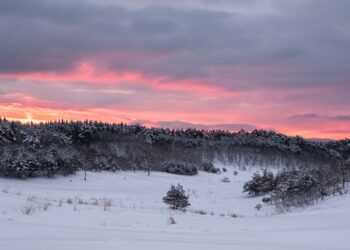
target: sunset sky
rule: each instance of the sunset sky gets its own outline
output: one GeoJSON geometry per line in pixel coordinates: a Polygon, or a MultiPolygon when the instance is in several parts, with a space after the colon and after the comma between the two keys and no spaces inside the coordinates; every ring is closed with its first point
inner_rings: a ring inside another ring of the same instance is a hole
{"type": "Polygon", "coordinates": [[[0,0],[0,116],[23,121],[42,121],[63,119],[74,120],[101,120],[111,122],[141,123],[145,125],[178,128],[194,127],[209,129],[271,129],[291,135],[297,134],[310,138],[329,138],[338,139],[350,136],[350,1],[344,0],[134,0],[0,0]]]}

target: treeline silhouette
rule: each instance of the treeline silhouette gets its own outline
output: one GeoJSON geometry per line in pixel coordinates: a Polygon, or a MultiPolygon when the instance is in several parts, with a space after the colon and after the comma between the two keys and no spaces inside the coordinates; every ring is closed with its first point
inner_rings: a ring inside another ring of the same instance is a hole
{"type": "Polygon", "coordinates": [[[0,118],[0,176],[22,178],[41,176],[51,177],[56,174],[69,175],[80,169],[95,171],[139,170],[150,171],[165,171],[166,166],[176,163],[193,166],[200,170],[209,163],[217,161],[243,168],[247,166],[272,166],[293,169],[308,169],[315,168],[330,171],[334,175],[342,172],[341,168],[349,157],[350,151],[350,144],[349,140],[338,141],[326,143],[306,140],[298,136],[292,137],[271,131],[262,130],[231,132],[219,130],[200,130],[191,128],[184,130],[178,130],[162,128],[148,128],[140,125],[114,124],[93,121],[77,122],[60,121],[36,124],[30,123],[21,123],[0,118]]]}

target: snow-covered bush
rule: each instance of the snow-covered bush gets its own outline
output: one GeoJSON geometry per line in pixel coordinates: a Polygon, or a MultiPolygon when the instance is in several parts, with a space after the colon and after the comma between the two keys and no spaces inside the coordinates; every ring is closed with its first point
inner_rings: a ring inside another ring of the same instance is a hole
{"type": "Polygon", "coordinates": [[[255,208],[258,212],[262,207],[262,205],[260,203],[256,205],[255,208]]]}
{"type": "Polygon", "coordinates": [[[220,180],[225,183],[230,183],[230,179],[227,177],[225,177],[220,180]]]}
{"type": "Polygon", "coordinates": [[[106,211],[110,210],[111,206],[112,208],[113,201],[110,199],[103,199],[103,205],[104,211],[106,211]]]}
{"type": "Polygon", "coordinates": [[[264,170],[261,176],[259,173],[255,173],[250,181],[246,182],[243,187],[243,192],[247,192],[249,195],[256,196],[263,195],[273,191],[276,185],[274,176],[272,172],[270,171],[264,170]]]}
{"type": "Polygon", "coordinates": [[[202,215],[206,215],[209,213],[207,211],[203,210],[193,210],[192,212],[196,214],[202,215]]]}
{"type": "Polygon", "coordinates": [[[168,173],[180,175],[190,175],[188,176],[196,175],[198,172],[197,168],[193,165],[188,163],[182,162],[172,161],[168,161],[170,162],[166,162],[165,165],[164,171],[168,173]]]}
{"type": "Polygon", "coordinates": [[[277,175],[276,178],[278,182],[275,188],[270,197],[272,203],[279,207],[303,206],[312,204],[316,199],[320,198],[320,193],[318,192],[320,187],[316,178],[310,172],[294,170],[292,171],[285,171],[277,175]]]}
{"type": "Polygon", "coordinates": [[[26,215],[29,215],[35,212],[36,208],[34,204],[30,203],[26,204],[26,205],[22,207],[22,213],[26,215]]]}
{"type": "Polygon", "coordinates": [[[190,206],[189,199],[189,198],[186,194],[183,188],[179,183],[176,187],[173,184],[165,197],[163,197],[163,202],[169,205],[173,209],[182,209],[187,207],[190,206]]]}
{"type": "Polygon", "coordinates": [[[205,172],[212,173],[220,173],[220,169],[219,168],[215,168],[213,164],[214,163],[208,162],[205,163],[204,164],[203,162],[202,167],[205,172]]]}
{"type": "Polygon", "coordinates": [[[173,217],[170,217],[169,220],[168,220],[170,225],[174,225],[177,224],[177,223],[173,217]]]}

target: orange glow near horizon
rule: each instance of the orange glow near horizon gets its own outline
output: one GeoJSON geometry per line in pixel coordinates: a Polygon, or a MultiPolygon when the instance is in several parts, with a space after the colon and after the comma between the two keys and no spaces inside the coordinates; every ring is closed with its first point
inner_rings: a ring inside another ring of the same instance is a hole
{"type": "MultiPolygon", "coordinates": [[[[269,89],[263,93],[256,91],[237,91],[229,90],[205,80],[196,79],[176,80],[160,76],[147,75],[137,72],[121,72],[100,70],[93,62],[82,62],[74,70],[65,73],[45,72],[38,72],[15,74],[0,74],[0,79],[13,79],[22,83],[23,87],[28,82],[34,81],[39,93],[41,88],[60,84],[67,85],[67,89],[79,96],[79,88],[84,87],[83,91],[92,92],[88,97],[94,99],[94,91],[104,91],[112,97],[119,98],[124,97],[132,100],[130,105],[120,106],[118,102],[108,107],[100,106],[74,104],[65,101],[65,96],[50,100],[50,94],[37,97],[26,93],[24,88],[16,92],[0,93],[0,116],[23,122],[32,122],[36,123],[48,121],[67,120],[93,120],[117,123],[121,122],[128,123],[134,123],[139,122],[150,127],[155,127],[161,121],[179,121],[188,123],[209,125],[234,123],[239,124],[250,124],[262,129],[273,129],[288,135],[299,135],[309,138],[343,139],[350,136],[350,121],[325,121],[321,123],[307,123],[286,121],[282,122],[274,116],[280,117],[290,107],[275,106],[273,98],[284,93],[282,89],[269,89]],[[145,102],[137,102],[141,98],[145,99],[145,102]],[[148,95],[143,97],[143,90],[148,95]],[[325,129],[331,127],[333,131],[325,129]]],[[[293,108],[298,110],[299,106],[293,108]]],[[[100,101],[104,101],[102,96],[100,101]]]]}
{"type": "MultiPolygon", "coordinates": [[[[8,106],[0,105],[1,116],[11,120],[16,120],[24,123],[31,122],[36,123],[61,120],[76,121],[93,120],[114,123],[119,123],[121,122],[129,124],[142,122],[141,123],[148,127],[158,127],[157,122],[161,120],[168,121],[172,121],[173,116],[166,113],[158,112],[146,112],[148,113],[134,111],[108,110],[101,109],[71,110],[63,110],[44,108],[34,108],[15,106],[8,106]],[[161,118],[158,120],[151,120],[155,117],[161,118]]],[[[276,130],[291,136],[299,135],[308,138],[317,138],[340,139],[350,138],[350,134],[336,134],[327,132],[308,130],[294,130],[296,129],[286,127],[282,128],[277,127],[276,130]]],[[[211,123],[206,123],[193,117],[193,120],[184,120],[190,123],[211,125],[211,123]]],[[[189,117],[183,114],[177,114],[176,117],[181,117],[177,120],[183,120],[189,117]]]]}

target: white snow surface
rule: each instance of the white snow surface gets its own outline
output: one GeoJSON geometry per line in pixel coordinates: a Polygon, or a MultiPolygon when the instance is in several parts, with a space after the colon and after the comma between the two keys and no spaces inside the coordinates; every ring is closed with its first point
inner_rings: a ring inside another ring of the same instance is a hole
{"type": "Polygon", "coordinates": [[[94,249],[115,250],[120,249],[131,250],[138,249],[169,250],[204,250],[208,249],[223,250],[230,249],[241,250],[285,250],[289,249],[308,250],[350,250],[350,195],[332,197],[311,207],[281,213],[272,206],[264,206],[258,212],[254,207],[261,202],[261,197],[251,198],[242,193],[242,186],[256,170],[239,171],[237,176],[233,175],[233,168],[229,168],[227,172],[219,175],[201,172],[196,176],[180,176],[163,173],[153,172],[148,176],[145,172],[88,173],[88,180],[84,181],[82,172],[72,176],[50,179],[40,178],[24,180],[0,179],[0,250],[7,250],[90,250],[94,249]],[[190,196],[191,205],[186,212],[170,210],[161,200],[172,184],[181,183],[190,196]],[[220,182],[225,175],[231,179],[230,183],[220,182]],[[176,224],[169,224],[170,216],[175,220],[176,224]]]}

